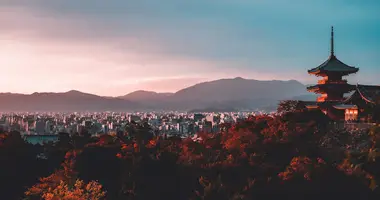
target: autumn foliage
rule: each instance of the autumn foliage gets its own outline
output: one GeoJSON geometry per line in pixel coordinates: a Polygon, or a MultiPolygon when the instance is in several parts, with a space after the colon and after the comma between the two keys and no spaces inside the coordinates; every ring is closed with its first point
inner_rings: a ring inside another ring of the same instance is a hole
{"type": "MultiPolygon", "coordinates": [[[[348,153],[342,148],[328,148],[321,144],[333,134],[322,128],[326,122],[321,118],[314,118],[309,115],[320,116],[304,111],[295,114],[287,113],[276,116],[253,116],[238,123],[224,124],[220,133],[199,133],[192,138],[169,137],[157,135],[145,124],[129,124],[124,133],[115,135],[105,135],[97,138],[65,137],[57,143],[41,147],[26,144],[10,134],[2,134],[0,138],[0,153],[5,164],[5,152],[16,152],[24,148],[24,158],[28,158],[29,166],[44,169],[32,171],[34,176],[27,177],[25,174],[16,180],[28,179],[12,186],[22,188],[13,192],[4,190],[8,200],[22,196],[26,199],[108,199],[112,200],[116,199],[208,199],[228,200],[237,199],[276,199],[288,197],[295,199],[315,198],[334,199],[356,199],[377,197],[378,193],[377,185],[380,166],[377,160],[378,133],[374,130],[367,136],[371,146],[358,154],[348,153]],[[41,153],[48,156],[44,161],[35,157],[41,153]],[[332,152],[342,156],[336,158],[332,152]],[[48,167],[50,160],[54,167],[48,167]],[[18,145],[12,147],[9,142],[18,145]],[[25,186],[29,189],[22,191],[25,186]]],[[[17,166],[24,163],[12,161],[7,165],[1,165],[2,171],[15,169],[22,170],[17,166]]],[[[7,181],[1,180],[3,189],[8,187],[7,181]]]]}

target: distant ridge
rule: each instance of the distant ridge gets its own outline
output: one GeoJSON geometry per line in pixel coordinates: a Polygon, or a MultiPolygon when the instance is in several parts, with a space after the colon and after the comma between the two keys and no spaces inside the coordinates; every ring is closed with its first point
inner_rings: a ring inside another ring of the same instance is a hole
{"type": "Polygon", "coordinates": [[[133,100],[137,100],[154,99],[158,99],[156,100],[163,98],[169,97],[173,95],[175,93],[159,93],[151,91],[138,90],[131,93],[127,94],[123,96],[119,96],[119,98],[124,99],[133,100]]]}
{"type": "Polygon", "coordinates": [[[271,108],[277,104],[279,100],[288,99],[293,99],[299,97],[310,99],[315,97],[305,96],[307,93],[305,85],[295,80],[284,81],[276,80],[263,81],[251,79],[246,79],[239,77],[230,79],[222,79],[199,83],[189,87],[180,90],[174,93],[160,93],[149,91],[139,90],[122,96],[114,97],[104,97],[75,90],[59,93],[46,92],[29,94],[0,93],[0,111],[108,111],[133,111],[168,110],[180,110],[184,111],[195,110],[241,110],[267,108],[271,108]]]}
{"type": "Polygon", "coordinates": [[[71,91],[60,93],[45,92],[39,93],[34,93],[29,95],[25,94],[1,93],[0,96],[0,111],[6,112],[13,111],[84,111],[132,111],[136,109],[140,109],[139,104],[135,102],[130,101],[117,98],[113,98],[102,97],[97,95],[80,92],[81,91],[72,90],[71,91]]]}

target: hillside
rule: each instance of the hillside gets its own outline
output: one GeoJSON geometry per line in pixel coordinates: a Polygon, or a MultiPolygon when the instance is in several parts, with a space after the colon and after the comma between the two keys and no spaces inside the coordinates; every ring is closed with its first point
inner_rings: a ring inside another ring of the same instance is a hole
{"type": "Polygon", "coordinates": [[[3,111],[72,111],[130,111],[138,108],[137,103],[127,100],[116,98],[109,98],[81,92],[72,90],[67,92],[61,93],[34,93],[29,95],[25,94],[21,94],[5,93],[0,94],[0,110],[3,111]]]}
{"type": "Polygon", "coordinates": [[[118,97],[105,97],[73,90],[62,93],[34,93],[29,95],[25,94],[4,93],[0,93],[0,110],[3,111],[133,111],[176,110],[187,111],[196,109],[200,110],[214,108],[218,110],[253,110],[266,108],[267,109],[275,107],[280,100],[289,99],[312,100],[316,95],[310,95],[306,90],[304,85],[299,82],[294,80],[284,81],[275,80],[267,81],[254,80],[237,77],[232,79],[223,79],[207,82],[200,83],[180,90],[174,93],[160,93],[140,90],[118,97]]]}

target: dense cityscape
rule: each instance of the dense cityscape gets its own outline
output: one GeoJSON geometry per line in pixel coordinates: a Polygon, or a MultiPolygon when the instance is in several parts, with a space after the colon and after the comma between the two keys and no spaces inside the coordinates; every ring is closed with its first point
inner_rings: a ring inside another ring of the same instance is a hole
{"type": "Polygon", "coordinates": [[[30,142],[34,143],[55,142],[58,138],[58,133],[68,133],[71,135],[86,132],[94,136],[105,134],[117,134],[118,131],[123,131],[128,124],[144,122],[148,123],[156,134],[171,136],[178,135],[184,138],[191,136],[199,132],[216,132],[220,131],[220,124],[235,122],[246,119],[249,116],[263,114],[259,112],[215,113],[181,113],[177,112],[157,113],[125,113],[105,112],[103,113],[2,113],[0,119],[0,129],[4,131],[18,131],[30,142]]]}

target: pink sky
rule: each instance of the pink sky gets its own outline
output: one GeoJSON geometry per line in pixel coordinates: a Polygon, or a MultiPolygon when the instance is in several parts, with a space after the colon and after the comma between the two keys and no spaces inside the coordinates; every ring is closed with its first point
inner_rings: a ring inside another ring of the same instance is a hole
{"type": "MultiPolygon", "coordinates": [[[[304,83],[315,83],[318,78],[307,75],[307,69],[315,67],[324,61],[328,55],[330,18],[317,18],[311,15],[303,21],[297,13],[291,16],[295,11],[293,5],[288,11],[276,6],[282,16],[274,17],[264,9],[274,9],[278,1],[266,1],[261,3],[244,1],[235,2],[225,1],[206,2],[199,0],[188,2],[168,0],[163,4],[152,1],[142,1],[114,0],[110,2],[97,1],[93,5],[91,0],[85,0],[79,5],[76,0],[54,1],[30,0],[0,1],[0,68],[1,76],[0,92],[28,93],[39,92],[64,92],[70,90],[76,90],[106,96],[119,96],[138,90],[147,90],[159,92],[174,92],[200,82],[224,78],[240,77],[261,80],[287,80],[294,79],[304,83]],[[290,29],[285,21],[291,22],[290,29]],[[185,7],[191,10],[177,10],[185,7]],[[232,12],[226,13],[226,8],[232,12]],[[270,22],[278,24],[272,26],[270,22]],[[328,27],[326,31],[321,27],[328,27]]],[[[361,37],[369,40],[365,42],[342,37],[344,32],[337,32],[337,52],[347,64],[361,67],[361,73],[349,79],[354,82],[378,83],[377,51],[372,50],[378,47],[369,37],[361,37]],[[347,48],[346,44],[355,45],[356,48],[347,48]],[[373,44],[371,48],[367,48],[369,44],[373,44]]],[[[306,15],[303,5],[311,9],[315,5],[297,4],[299,13],[306,15]]],[[[341,27],[348,23],[339,17],[333,21],[341,23],[341,27]]],[[[341,16],[334,13],[330,12],[331,16],[341,16]]],[[[359,14],[350,12],[354,17],[359,14]]]]}
{"type": "Polygon", "coordinates": [[[0,92],[32,93],[37,92],[63,92],[73,89],[96,94],[113,96],[122,95],[139,89],[161,92],[174,92],[197,83],[204,81],[222,78],[232,78],[237,76],[260,79],[276,79],[273,75],[265,74],[252,71],[244,72],[230,68],[219,70],[221,66],[234,64],[226,61],[218,62],[158,53],[163,44],[157,44],[144,41],[138,38],[128,37],[113,37],[97,39],[85,36],[91,35],[91,31],[100,31],[95,29],[89,29],[91,24],[76,18],[55,18],[47,17],[37,11],[15,7],[0,8],[0,21],[1,25],[0,38],[0,62],[2,77],[2,83],[0,87],[0,92]],[[131,48],[117,48],[120,43],[131,48]]]}
{"type": "MultiPolygon", "coordinates": [[[[117,96],[140,89],[161,92],[173,92],[200,82],[221,78],[233,77],[242,75],[240,71],[231,69],[217,73],[219,64],[205,61],[174,57],[147,55],[142,52],[122,51],[113,50],[108,44],[84,43],[69,43],[72,41],[56,41],[47,39],[18,37],[12,38],[6,35],[0,35],[0,63],[2,76],[1,92],[8,92],[27,93],[52,91],[61,92],[73,89],[103,95],[117,96]]],[[[261,74],[260,79],[270,79],[270,75],[261,74]]],[[[249,78],[255,76],[251,73],[243,76],[249,78]]]]}

